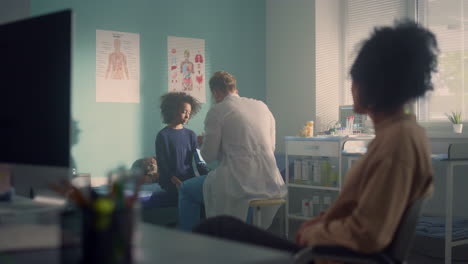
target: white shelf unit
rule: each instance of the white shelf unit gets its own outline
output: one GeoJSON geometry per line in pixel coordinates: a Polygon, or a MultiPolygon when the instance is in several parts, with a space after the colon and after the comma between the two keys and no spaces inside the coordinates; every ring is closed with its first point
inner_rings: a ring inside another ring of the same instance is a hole
{"type": "MultiPolygon", "coordinates": [[[[297,197],[293,198],[294,194],[300,192],[304,193],[322,191],[336,192],[336,197],[342,188],[343,180],[343,149],[346,142],[355,141],[360,141],[366,144],[372,140],[374,136],[345,137],[341,136],[332,136],[330,137],[316,137],[312,138],[290,137],[285,137],[285,145],[286,183],[288,187],[288,192],[287,201],[285,207],[285,234],[289,238],[290,226],[290,221],[305,221],[311,219],[313,216],[304,216],[298,209],[297,204],[301,202],[297,197]],[[293,178],[289,169],[290,159],[294,156],[295,158],[302,157],[322,158],[325,157],[335,159],[338,170],[338,181],[336,187],[328,186],[322,186],[294,183],[293,178]],[[291,203],[296,203],[295,206],[291,206],[291,203]],[[292,207],[296,207],[295,211],[292,207]]],[[[358,154],[350,158],[348,155],[348,164],[347,168],[350,168],[353,162],[358,160],[362,155],[358,154]]]]}
{"type": "Polygon", "coordinates": [[[317,186],[302,184],[296,184],[292,183],[287,185],[290,187],[305,188],[311,189],[322,190],[338,191],[341,189],[337,187],[318,186],[317,186]]]}
{"type": "Polygon", "coordinates": [[[285,157],[286,171],[286,183],[288,187],[288,195],[285,207],[285,232],[287,237],[289,237],[290,227],[290,221],[305,221],[313,217],[311,217],[302,215],[297,205],[302,201],[299,199],[291,199],[293,193],[303,192],[310,193],[316,191],[329,191],[338,193],[341,189],[342,183],[342,156],[341,154],[344,142],[346,141],[347,137],[318,137],[312,138],[290,137],[285,137],[285,147],[286,153],[285,157]],[[324,186],[304,184],[298,184],[294,182],[292,173],[289,169],[290,160],[294,156],[296,160],[299,157],[316,158],[322,158],[326,157],[334,160],[330,162],[337,164],[338,181],[336,187],[330,186],[324,186]],[[291,206],[291,203],[296,203],[296,206],[291,206]],[[295,211],[292,207],[296,207],[295,211]]]}

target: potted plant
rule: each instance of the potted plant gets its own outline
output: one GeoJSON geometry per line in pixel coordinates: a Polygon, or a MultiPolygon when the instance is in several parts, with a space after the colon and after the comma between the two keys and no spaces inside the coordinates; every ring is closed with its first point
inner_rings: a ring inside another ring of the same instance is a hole
{"type": "Polygon", "coordinates": [[[453,129],[455,133],[462,133],[462,130],[463,126],[461,116],[461,112],[451,112],[451,114],[446,114],[446,115],[450,121],[453,125],[453,129]]]}

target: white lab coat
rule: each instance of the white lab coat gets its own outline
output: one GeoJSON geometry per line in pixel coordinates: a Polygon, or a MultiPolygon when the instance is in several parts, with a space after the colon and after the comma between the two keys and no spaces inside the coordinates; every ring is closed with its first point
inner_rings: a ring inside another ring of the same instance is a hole
{"type": "MultiPolygon", "coordinates": [[[[205,208],[207,217],[222,215],[230,215],[246,221],[247,214],[250,200],[285,197],[287,189],[278,169],[274,155],[275,143],[275,119],[264,102],[243,97],[233,94],[227,96],[223,101],[215,105],[209,110],[205,122],[205,136],[201,151],[201,155],[207,162],[218,161],[219,165],[216,169],[210,172],[206,178],[203,188],[205,208]]],[[[262,227],[267,229],[270,225],[279,206],[269,206],[262,208],[262,227]]]]}

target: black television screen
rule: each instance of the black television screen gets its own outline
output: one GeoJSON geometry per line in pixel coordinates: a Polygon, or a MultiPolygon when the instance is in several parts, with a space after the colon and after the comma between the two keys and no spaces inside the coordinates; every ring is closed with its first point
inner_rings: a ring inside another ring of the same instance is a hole
{"type": "Polygon", "coordinates": [[[61,167],[68,167],[70,162],[70,117],[71,55],[71,10],[41,16],[6,24],[0,25],[0,150],[0,163],[22,164],[61,167]]]}

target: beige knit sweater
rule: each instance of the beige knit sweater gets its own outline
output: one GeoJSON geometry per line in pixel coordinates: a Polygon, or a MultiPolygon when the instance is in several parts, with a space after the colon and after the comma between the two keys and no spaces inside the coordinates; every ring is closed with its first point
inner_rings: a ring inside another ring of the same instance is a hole
{"type": "Polygon", "coordinates": [[[367,253],[379,251],[389,245],[392,240],[402,215],[409,204],[416,199],[433,192],[432,171],[429,147],[424,129],[419,126],[413,115],[398,115],[375,126],[376,138],[369,144],[367,153],[361,159],[346,175],[344,185],[338,198],[325,213],[321,221],[305,229],[303,235],[309,246],[330,244],[346,246],[360,252],[367,253]]]}

